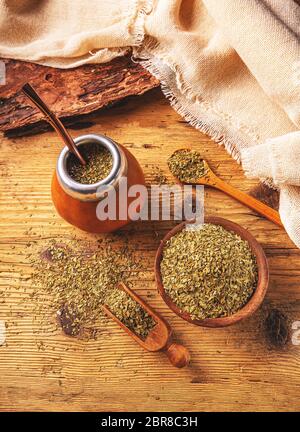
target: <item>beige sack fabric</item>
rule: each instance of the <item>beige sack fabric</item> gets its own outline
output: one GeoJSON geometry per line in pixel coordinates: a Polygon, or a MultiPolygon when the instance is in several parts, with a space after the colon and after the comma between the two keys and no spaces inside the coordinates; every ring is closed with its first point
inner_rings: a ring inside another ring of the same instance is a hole
{"type": "Polygon", "coordinates": [[[140,45],[144,36],[144,14],[150,10],[148,1],[122,0],[0,0],[0,56],[36,62],[45,65],[62,68],[70,68],[86,63],[95,63],[106,62],[117,56],[123,55],[130,46],[140,45]]]}
{"type": "Polygon", "coordinates": [[[71,1],[62,0],[0,0],[0,56],[22,59],[59,67],[71,67],[88,62],[94,63],[107,61],[133,47],[134,58],[140,62],[161,80],[163,90],[174,108],[194,126],[207,133],[216,141],[224,145],[234,158],[243,163],[247,175],[265,179],[280,188],[280,215],[287,231],[296,245],[300,248],[300,131],[300,11],[299,0],[149,0],[142,1],[126,0],[71,1]]]}

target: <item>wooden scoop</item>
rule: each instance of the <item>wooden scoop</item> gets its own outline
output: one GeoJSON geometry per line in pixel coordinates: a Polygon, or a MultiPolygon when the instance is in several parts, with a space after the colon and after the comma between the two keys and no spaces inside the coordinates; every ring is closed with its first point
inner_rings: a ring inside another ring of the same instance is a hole
{"type": "MultiPolygon", "coordinates": [[[[195,181],[188,183],[191,184],[207,185],[222,191],[228,195],[234,198],[245,205],[276,224],[282,227],[284,227],[280,219],[279,213],[265,204],[251,196],[233,187],[216,176],[209,166],[207,162],[203,159],[205,174],[201,177],[195,181]]],[[[180,183],[184,183],[182,181],[178,180],[180,183]]]]}
{"type": "Polygon", "coordinates": [[[170,362],[177,368],[181,368],[187,365],[190,360],[190,355],[188,350],[182,345],[174,343],[172,339],[172,330],[169,324],[156,312],[136,294],[124,284],[120,282],[119,289],[123,289],[126,293],[142,306],[142,307],[153,319],[156,323],[156,325],[149,333],[145,340],[142,339],[127,327],[111,312],[107,306],[102,306],[107,315],[111,318],[127,333],[140,345],[146,350],[152,352],[163,351],[167,356],[170,362]]]}

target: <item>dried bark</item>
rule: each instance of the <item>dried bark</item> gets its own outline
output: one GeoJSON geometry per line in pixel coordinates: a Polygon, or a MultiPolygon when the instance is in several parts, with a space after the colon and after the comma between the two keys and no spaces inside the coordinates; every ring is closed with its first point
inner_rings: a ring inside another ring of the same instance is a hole
{"type": "Polygon", "coordinates": [[[250,191],[250,195],[254,196],[257,199],[261,201],[265,204],[276,210],[278,210],[279,206],[279,192],[269,187],[263,183],[260,183],[250,191]]]}
{"type": "Polygon", "coordinates": [[[77,68],[64,70],[13,60],[3,60],[6,65],[6,84],[0,87],[0,129],[7,136],[11,137],[40,132],[49,128],[42,115],[20,91],[21,86],[26,82],[30,82],[66,125],[76,125],[81,116],[98,110],[116,103],[129,96],[139,95],[159,85],[159,81],[138,64],[132,62],[129,55],[115,59],[109,63],[96,65],[85,65],[77,68]]]}
{"type": "Polygon", "coordinates": [[[281,348],[285,346],[288,342],[289,338],[289,325],[287,316],[283,313],[277,309],[272,309],[269,313],[265,321],[265,331],[267,340],[270,345],[277,348],[281,348]]]}

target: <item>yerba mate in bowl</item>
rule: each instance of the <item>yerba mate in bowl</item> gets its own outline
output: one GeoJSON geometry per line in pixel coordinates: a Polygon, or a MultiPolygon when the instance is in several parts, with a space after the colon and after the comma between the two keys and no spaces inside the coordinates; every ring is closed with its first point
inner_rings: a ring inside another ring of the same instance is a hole
{"type": "Polygon", "coordinates": [[[177,226],[165,236],[157,252],[155,266],[158,289],[164,300],[172,310],[184,319],[197,325],[212,327],[219,327],[233,324],[250,315],[259,307],[265,295],[268,284],[268,267],[265,255],[261,247],[250,233],[235,223],[218,217],[205,218],[205,225],[199,226],[185,222],[177,226]]]}

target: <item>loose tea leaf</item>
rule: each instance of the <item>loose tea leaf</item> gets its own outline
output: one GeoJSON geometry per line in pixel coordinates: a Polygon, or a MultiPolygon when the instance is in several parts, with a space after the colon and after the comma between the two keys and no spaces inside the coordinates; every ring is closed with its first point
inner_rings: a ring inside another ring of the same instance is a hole
{"type": "Polygon", "coordinates": [[[81,327],[86,328],[94,325],[103,315],[102,306],[120,281],[127,283],[131,277],[139,269],[128,246],[116,250],[111,244],[101,244],[97,250],[90,252],[81,249],[72,243],[61,245],[53,242],[40,256],[32,259],[33,271],[32,280],[36,301],[42,305],[46,304],[54,312],[61,311],[60,319],[67,318],[68,334],[78,334],[81,327]]]}
{"type": "Polygon", "coordinates": [[[196,227],[188,228],[176,234],[166,243],[160,267],[164,287],[167,293],[178,307],[183,311],[189,313],[193,319],[215,318],[229,316],[241,309],[250,299],[256,288],[258,277],[258,273],[256,260],[247,241],[243,240],[235,233],[225,230],[222,226],[211,224],[203,224],[196,227]]]}
{"type": "Polygon", "coordinates": [[[198,152],[187,149],[181,149],[174,152],[168,160],[168,165],[170,170],[173,175],[183,182],[191,182],[195,181],[206,174],[206,169],[203,160],[198,152]]]}
{"type": "Polygon", "coordinates": [[[127,327],[143,339],[146,339],[149,333],[154,327],[156,323],[150,315],[132,298],[123,290],[117,288],[110,293],[106,299],[106,304],[112,313],[127,327]]]}
{"type": "Polygon", "coordinates": [[[153,176],[154,184],[161,185],[167,184],[168,183],[168,179],[161,168],[157,166],[154,166],[151,173],[153,176]]]}
{"type": "Polygon", "coordinates": [[[97,143],[89,143],[84,145],[80,146],[80,152],[85,160],[87,165],[82,165],[75,155],[71,154],[68,159],[67,164],[67,168],[68,172],[72,179],[80,183],[85,184],[94,184],[108,176],[112,168],[113,162],[111,152],[97,143]]]}

